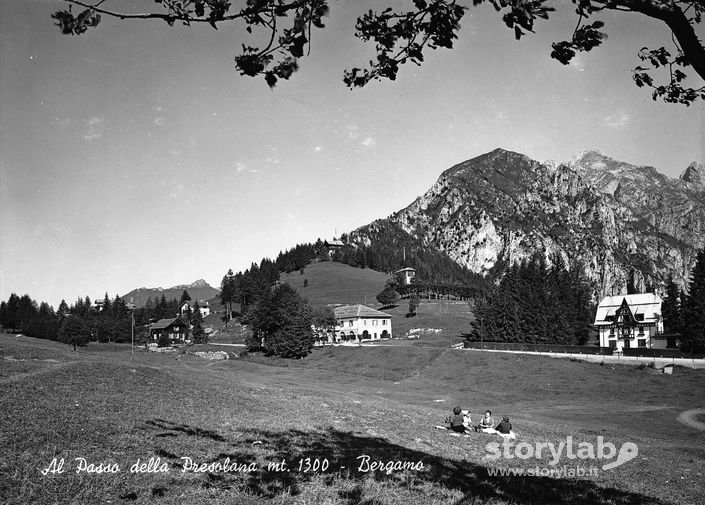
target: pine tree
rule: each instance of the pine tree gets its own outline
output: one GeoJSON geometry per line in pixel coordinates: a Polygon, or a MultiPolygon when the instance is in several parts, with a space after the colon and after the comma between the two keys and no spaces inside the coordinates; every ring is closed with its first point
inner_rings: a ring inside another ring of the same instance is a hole
{"type": "Polygon", "coordinates": [[[90,335],[90,330],[83,320],[83,319],[75,315],[71,315],[64,319],[64,320],[59,331],[59,341],[63,343],[72,344],[75,352],[77,346],[84,346],[88,343],[90,335]]]}
{"type": "Polygon", "coordinates": [[[203,325],[203,319],[198,302],[196,302],[193,309],[193,314],[191,319],[192,329],[191,329],[193,337],[194,343],[199,344],[204,344],[208,343],[208,337],[204,330],[203,325]]]}
{"type": "Polygon", "coordinates": [[[103,303],[101,311],[101,315],[104,316],[112,311],[110,298],[109,298],[107,291],[104,296],[103,303]]]}
{"type": "Polygon", "coordinates": [[[399,293],[391,286],[387,285],[376,297],[377,301],[384,307],[390,307],[396,304],[396,303],[399,298],[399,293]]]}
{"type": "Polygon", "coordinates": [[[191,298],[189,294],[186,290],[183,290],[180,300],[179,305],[182,306],[183,306],[184,302],[189,301],[191,301],[191,298]]]}
{"type": "Polygon", "coordinates": [[[417,293],[413,293],[410,297],[409,300],[409,304],[407,317],[412,317],[416,316],[418,307],[420,302],[419,297],[417,293]]]}
{"type": "Polygon", "coordinates": [[[69,308],[65,300],[63,298],[60,303],[57,311],[57,315],[62,316],[66,316],[69,312],[69,308]]]}
{"type": "Polygon", "coordinates": [[[248,315],[246,321],[252,326],[252,335],[248,340],[248,350],[257,350],[263,340],[265,351],[269,354],[289,358],[299,358],[308,354],[313,347],[314,337],[312,328],[313,320],[313,311],[310,305],[292,288],[287,284],[280,284],[273,289],[263,293],[260,299],[248,315]]]}
{"type": "Polygon", "coordinates": [[[705,352],[705,248],[698,252],[696,263],[691,274],[688,294],[682,311],[683,317],[683,329],[682,342],[685,349],[694,352],[705,352]]]}
{"type": "Polygon", "coordinates": [[[680,333],[682,328],[680,289],[674,281],[671,275],[669,275],[666,286],[666,296],[663,301],[662,312],[664,324],[664,328],[667,333],[680,333]]]}

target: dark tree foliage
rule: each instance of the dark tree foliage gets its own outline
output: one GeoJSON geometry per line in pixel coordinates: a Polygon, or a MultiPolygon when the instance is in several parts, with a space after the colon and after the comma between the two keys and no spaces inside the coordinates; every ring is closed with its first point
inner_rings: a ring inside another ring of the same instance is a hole
{"type": "Polygon", "coordinates": [[[12,292],[7,302],[0,302],[0,324],[4,329],[18,331],[28,336],[57,341],[60,324],[60,320],[53,308],[45,302],[38,304],[28,295],[19,296],[12,292]]]}
{"type": "Polygon", "coordinates": [[[237,284],[235,276],[233,272],[230,268],[223,278],[221,282],[220,298],[221,302],[226,309],[224,321],[226,325],[230,320],[232,316],[232,304],[238,301],[239,295],[237,291],[237,284]]]}
{"type": "Polygon", "coordinates": [[[192,334],[194,343],[199,344],[204,344],[208,343],[208,336],[205,332],[203,326],[203,319],[198,302],[196,302],[193,309],[193,313],[191,319],[192,328],[191,329],[192,334]]]}
{"type": "Polygon", "coordinates": [[[681,309],[681,293],[679,288],[670,275],[666,285],[666,295],[663,301],[662,308],[662,313],[665,333],[681,333],[683,323],[681,309]]]}
{"type": "Polygon", "coordinates": [[[477,309],[472,333],[469,338],[474,341],[482,338],[486,341],[581,345],[586,342],[591,321],[591,310],[589,289],[577,264],[569,271],[561,257],[552,257],[552,266],[548,267],[543,256],[538,255],[530,261],[512,266],[486,301],[482,301],[477,309]],[[481,336],[481,325],[485,327],[481,336]]]}
{"type": "Polygon", "coordinates": [[[327,306],[322,306],[317,308],[313,309],[312,318],[312,325],[318,330],[326,333],[331,332],[335,329],[337,322],[333,309],[327,306]]]}
{"type": "Polygon", "coordinates": [[[90,329],[83,319],[75,315],[71,315],[63,319],[59,333],[59,341],[73,346],[75,351],[77,346],[84,346],[88,344],[91,334],[90,329]]]}
{"type": "Polygon", "coordinates": [[[157,343],[158,347],[168,347],[171,345],[171,341],[169,337],[166,333],[161,333],[158,339],[157,343]]]}
{"type": "Polygon", "coordinates": [[[313,310],[309,303],[298,294],[295,289],[284,283],[262,293],[260,299],[246,318],[246,322],[252,326],[252,338],[247,342],[249,350],[263,350],[268,354],[288,358],[300,358],[309,354],[313,346],[314,338],[312,327],[313,321],[313,310]]]}
{"type": "Polygon", "coordinates": [[[63,316],[68,314],[69,312],[69,307],[68,305],[64,299],[62,299],[59,305],[57,312],[58,315],[63,316]]]}
{"type": "Polygon", "coordinates": [[[682,345],[686,351],[701,353],[705,351],[705,248],[698,252],[696,263],[691,273],[691,277],[689,285],[688,294],[683,304],[682,315],[683,320],[682,335],[682,345]]]}
{"type": "Polygon", "coordinates": [[[180,298],[179,304],[180,306],[184,304],[183,303],[187,301],[191,301],[191,297],[187,291],[188,290],[184,290],[180,298]]]}
{"type": "MultiPolygon", "coordinates": [[[[80,297],[70,306],[63,299],[57,312],[45,302],[38,304],[26,294],[20,297],[13,293],[6,302],[0,302],[0,324],[6,329],[11,329],[22,332],[28,336],[52,340],[59,340],[61,328],[69,318],[78,318],[87,329],[87,338],[94,341],[105,342],[130,342],[132,323],[131,314],[124,301],[118,296],[111,300],[106,293],[101,307],[93,306],[89,297],[80,297]]],[[[146,324],[145,315],[147,311],[141,309],[135,312],[135,321],[139,325],[142,317],[146,324]]],[[[173,304],[174,311],[177,306],[174,299],[173,304]]]]}
{"type": "Polygon", "coordinates": [[[319,238],[318,244],[298,244],[293,248],[284,252],[280,253],[275,262],[277,269],[282,272],[289,273],[297,270],[301,270],[314,259],[318,257],[323,248],[319,238]]]}
{"type": "Polygon", "coordinates": [[[400,296],[398,292],[394,288],[390,286],[385,286],[385,288],[378,294],[376,296],[377,301],[382,305],[382,308],[386,308],[395,305],[398,300],[400,296]]]}
{"type": "Polygon", "coordinates": [[[18,314],[20,297],[14,293],[12,293],[5,304],[5,301],[0,308],[0,325],[6,329],[19,329],[18,318],[18,314]]]}
{"type": "MultiPolygon", "coordinates": [[[[63,0],[69,8],[57,11],[51,16],[63,34],[80,35],[99,24],[103,16],[125,19],[160,20],[172,26],[177,22],[187,26],[206,23],[216,29],[221,23],[241,23],[245,31],[252,36],[253,45],[243,44],[241,53],[235,57],[235,66],[241,75],[262,77],[271,88],[281,79],[288,79],[299,69],[298,60],[309,53],[314,29],[324,29],[324,19],[329,13],[330,0],[250,0],[235,3],[228,0],[144,0],[154,10],[145,12],[127,12],[118,0],[63,0]]],[[[591,51],[606,40],[605,23],[598,18],[603,11],[625,11],[637,13],[665,24],[670,34],[670,50],[664,46],[656,48],[643,47],[637,54],[640,64],[632,70],[635,85],[652,89],[652,98],[687,105],[705,97],[705,86],[693,88],[686,84],[686,71],[691,67],[700,78],[705,79],[705,46],[696,32],[705,11],[705,2],[699,0],[573,0],[574,7],[545,0],[473,0],[473,6],[490,3],[517,40],[536,30],[535,23],[540,19],[547,20],[557,8],[573,8],[577,22],[565,29],[566,39],[553,43],[550,56],[566,66],[578,53],[591,51]],[[661,73],[663,81],[657,84],[653,76],[656,71],[661,73]]],[[[376,55],[365,68],[353,68],[344,72],[344,82],[351,88],[364,86],[373,80],[396,79],[400,66],[409,63],[421,66],[428,50],[443,48],[452,49],[461,27],[460,22],[468,8],[452,0],[414,0],[406,7],[371,10],[359,16],[355,26],[355,37],[374,45],[376,55]]]]}
{"type": "Polygon", "coordinates": [[[417,310],[420,303],[420,301],[419,296],[415,293],[410,296],[409,301],[407,317],[412,317],[416,316],[417,310]]]}

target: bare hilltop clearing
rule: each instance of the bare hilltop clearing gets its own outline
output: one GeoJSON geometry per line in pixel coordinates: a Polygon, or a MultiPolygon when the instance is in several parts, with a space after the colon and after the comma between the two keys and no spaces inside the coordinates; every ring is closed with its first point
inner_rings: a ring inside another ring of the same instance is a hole
{"type": "Polygon", "coordinates": [[[0,495],[7,504],[102,503],[187,503],[472,504],[488,505],[554,503],[618,505],[637,504],[697,504],[705,501],[705,441],[702,431],[678,423],[681,412],[705,406],[705,370],[676,369],[672,375],[658,374],[648,367],[612,366],[551,358],[462,351],[412,345],[324,348],[299,361],[253,358],[207,361],[186,353],[136,353],[132,361],[129,346],[90,344],[76,352],[55,342],[2,334],[0,338],[0,428],[3,438],[0,472],[0,495]],[[487,407],[498,417],[509,415],[524,448],[571,441],[573,454],[565,446],[558,467],[599,467],[596,475],[576,478],[494,474],[497,468],[512,466],[526,471],[551,465],[552,455],[545,450],[541,458],[492,459],[486,444],[499,441],[496,436],[480,434],[460,438],[435,428],[456,404],[469,409],[475,422],[487,407]],[[598,438],[619,448],[626,443],[636,444],[639,455],[615,468],[602,470],[605,460],[575,458],[580,443],[598,445],[598,438]]]}

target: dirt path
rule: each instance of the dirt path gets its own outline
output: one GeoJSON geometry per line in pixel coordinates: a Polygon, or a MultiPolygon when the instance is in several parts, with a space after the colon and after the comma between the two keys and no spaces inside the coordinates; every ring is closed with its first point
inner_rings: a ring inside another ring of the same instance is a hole
{"type": "Polygon", "coordinates": [[[705,408],[700,408],[698,409],[694,409],[682,412],[677,418],[678,421],[687,426],[703,431],[705,431],[705,422],[699,421],[697,419],[698,416],[701,415],[705,416],[705,408]]]}
{"type": "Polygon", "coordinates": [[[0,384],[4,384],[11,383],[23,380],[30,377],[51,373],[59,369],[68,367],[68,366],[80,363],[80,361],[70,361],[68,362],[51,363],[51,366],[50,366],[29,372],[21,373],[13,375],[0,379],[0,384]]]}

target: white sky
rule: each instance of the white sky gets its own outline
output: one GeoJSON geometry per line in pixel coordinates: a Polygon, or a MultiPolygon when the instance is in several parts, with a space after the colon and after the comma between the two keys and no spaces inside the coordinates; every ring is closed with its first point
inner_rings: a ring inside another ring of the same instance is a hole
{"type": "Polygon", "coordinates": [[[638,89],[631,80],[631,68],[639,64],[636,54],[641,46],[667,44],[671,39],[664,26],[635,14],[604,14],[609,39],[601,47],[565,67],[550,58],[550,42],[568,38],[575,25],[571,4],[562,2],[554,20],[536,24],[537,34],[518,42],[489,5],[469,9],[455,50],[430,52],[423,67],[402,67],[396,82],[378,82],[351,92],[342,82],[343,69],[363,65],[372,54],[353,34],[355,17],[371,7],[398,6],[403,0],[333,0],[326,30],[314,32],[312,52],[292,79],[270,90],[263,81],[238,76],[231,61],[244,39],[239,26],[171,28],[160,22],[103,21],[99,28],[79,37],[62,36],[49,17],[62,3],[56,0],[0,0],[0,300],[15,292],[57,306],[60,300],[123,294],[137,287],[173,286],[203,278],[216,288],[228,268],[238,271],[299,243],[331,238],[403,208],[430,187],[444,169],[498,147],[518,151],[538,160],[567,161],[581,149],[598,148],[615,159],[652,166],[674,178],[691,162],[705,159],[705,108],[701,105],[685,107],[652,102],[648,91],[638,89]]]}

